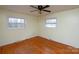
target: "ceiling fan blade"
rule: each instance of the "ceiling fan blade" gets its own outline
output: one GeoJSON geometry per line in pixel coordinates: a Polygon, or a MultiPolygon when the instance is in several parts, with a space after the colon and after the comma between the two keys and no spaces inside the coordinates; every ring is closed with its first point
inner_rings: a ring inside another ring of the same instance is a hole
{"type": "Polygon", "coordinates": [[[30,7],[32,7],[38,9],[37,7],[31,5],[30,7]]]}
{"type": "Polygon", "coordinates": [[[39,10],[34,10],[30,12],[38,11],[39,10]]]}
{"type": "Polygon", "coordinates": [[[43,10],[43,11],[50,12],[52,11],[47,10],[43,10]]]}
{"type": "Polygon", "coordinates": [[[51,6],[47,5],[42,8],[44,9],[49,7],[51,6]]]}

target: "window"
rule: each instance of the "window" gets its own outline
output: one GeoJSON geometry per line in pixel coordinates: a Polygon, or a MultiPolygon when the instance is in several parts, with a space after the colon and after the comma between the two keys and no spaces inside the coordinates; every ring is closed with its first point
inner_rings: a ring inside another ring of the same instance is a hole
{"type": "Polygon", "coordinates": [[[24,28],[24,19],[23,18],[19,18],[9,17],[8,20],[8,27],[11,28],[24,28]]]}
{"type": "Polygon", "coordinates": [[[48,27],[56,27],[56,18],[52,18],[47,20],[46,19],[46,23],[45,26],[48,27]]]}

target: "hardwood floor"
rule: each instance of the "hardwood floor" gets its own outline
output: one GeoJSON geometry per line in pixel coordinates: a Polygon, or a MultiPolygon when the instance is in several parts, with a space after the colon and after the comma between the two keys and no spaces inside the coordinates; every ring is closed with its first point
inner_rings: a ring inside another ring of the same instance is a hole
{"type": "Polygon", "coordinates": [[[2,51],[0,47],[0,55],[2,51]]]}
{"type": "Polygon", "coordinates": [[[35,37],[22,41],[11,44],[4,46],[0,47],[0,53],[5,54],[79,54],[79,49],[75,48],[74,47],[63,44],[50,40],[37,36],[38,37],[35,37]]]}

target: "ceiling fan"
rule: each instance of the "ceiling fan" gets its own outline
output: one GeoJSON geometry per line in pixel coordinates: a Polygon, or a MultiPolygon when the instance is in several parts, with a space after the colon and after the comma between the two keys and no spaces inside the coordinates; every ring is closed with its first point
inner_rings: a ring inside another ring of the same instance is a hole
{"type": "Polygon", "coordinates": [[[48,10],[44,10],[49,7],[51,6],[47,5],[41,5],[35,6],[31,5],[30,7],[37,9],[30,12],[40,11],[39,12],[41,15],[42,13],[42,11],[49,12],[50,13],[52,11],[48,10]]]}

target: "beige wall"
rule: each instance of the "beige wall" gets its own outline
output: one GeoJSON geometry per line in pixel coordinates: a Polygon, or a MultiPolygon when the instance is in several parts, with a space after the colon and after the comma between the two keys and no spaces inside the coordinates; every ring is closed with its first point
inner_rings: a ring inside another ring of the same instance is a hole
{"type": "MultiPolygon", "coordinates": [[[[56,13],[48,15],[44,17],[41,16],[40,24],[39,25],[40,29],[41,29],[39,33],[40,33],[40,36],[42,36],[56,41],[66,44],[76,47],[78,47],[79,49],[79,9],[72,9],[74,10],[70,10],[56,13]],[[49,18],[52,18],[55,17],[57,18],[57,27],[55,28],[46,28],[45,25],[45,20],[49,18]]],[[[40,19],[40,18],[39,17],[39,19],[40,19]]]]}
{"type": "Polygon", "coordinates": [[[0,46],[3,45],[11,43],[22,40],[28,38],[35,36],[37,36],[37,18],[35,17],[30,15],[22,14],[10,11],[12,12],[9,11],[6,11],[0,10],[0,46]],[[23,29],[9,29],[7,23],[9,15],[10,16],[11,16],[23,18],[25,19],[25,28],[23,29]]]}

